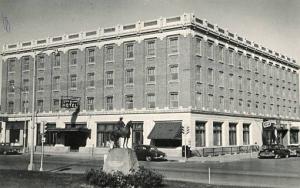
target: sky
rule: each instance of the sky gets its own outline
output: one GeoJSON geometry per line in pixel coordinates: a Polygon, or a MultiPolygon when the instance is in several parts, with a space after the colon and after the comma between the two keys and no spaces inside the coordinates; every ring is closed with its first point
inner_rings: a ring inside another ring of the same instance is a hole
{"type": "MultiPolygon", "coordinates": [[[[221,27],[246,38],[259,44],[295,59],[300,62],[300,0],[0,0],[0,52],[5,43],[14,43],[46,38],[47,37],[92,30],[102,27],[106,27],[121,24],[135,23],[139,20],[149,20],[156,19],[160,17],[167,17],[181,15],[184,13],[194,13],[197,17],[205,19],[221,27]]],[[[2,74],[1,67],[0,74],[2,74]]]]}

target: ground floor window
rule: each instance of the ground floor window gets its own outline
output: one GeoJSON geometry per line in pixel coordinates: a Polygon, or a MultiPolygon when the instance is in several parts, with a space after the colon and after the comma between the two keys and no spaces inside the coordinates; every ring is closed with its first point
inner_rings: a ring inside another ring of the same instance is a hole
{"type": "Polygon", "coordinates": [[[133,122],[132,133],[132,144],[133,146],[143,144],[143,122],[133,122]]]}
{"type": "Polygon", "coordinates": [[[54,145],[56,144],[57,136],[57,132],[48,131],[51,129],[55,129],[56,128],[56,124],[54,123],[52,124],[48,123],[46,124],[47,130],[45,130],[45,145],[54,145]]]}
{"type": "Polygon", "coordinates": [[[205,145],[205,126],[206,122],[204,122],[196,121],[195,129],[196,143],[196,147],[204,147],[205,145]]]}
{"type": "Polygon", "coordinates": [[[222,123],[220,122],[213,122],[213,142],[214,146],[221,146],[222,144],[222,123]]]}
{"type": "Polygon", "coordinates": [[[236,123],[229,123],[229,145],[236,145],[236,123]]]}
{"type": "Polygon", "coordinates": [[[115,129],[116,123],[109,123],[105,124],[97,124],[97,147],[109,147],[110,139],[112,131],[115,129]]]}
{"type": "Polygon", "coordinates": [[[298,144],[299,143],[298,138],[299,138],[298,133],[299,135],[299,130],[291,130],[290,133],[290,144],[298,144]]]}
{"type": "Polygon", "coordinates": [[[20,133],[20,129],[10,129],[10,135],[9,133],[10,137],[9,136],[10,139],[10,143],[19,143],[20,133]]]}
{"type": "Polygon", "coordinates": [[[248,124],[243,124],[243,145],[249,145],[250,141],[249,140],[249,129],[250,125],[248,124]]]}

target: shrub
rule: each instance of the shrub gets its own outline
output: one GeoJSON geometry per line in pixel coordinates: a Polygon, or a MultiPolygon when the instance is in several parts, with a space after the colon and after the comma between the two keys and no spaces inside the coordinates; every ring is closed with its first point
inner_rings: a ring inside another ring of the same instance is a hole
{"type": "Polygon", "coordinates": [[[163,176],[155,171],[150,169],[147,169],[143,167],[140,167],[138,171],[132,171],[130,174],[126,175],[119,171],[112,173],[105,173],[101,168],[100,170],[96,170],[92,169],[86,172],[86,180],[88,184],[103,187],[108,187],[115,188],[113,187],[124,188],[131,187],[133,186],[137,188],[141,188],[160,187],[162,186],[163,176]]]}

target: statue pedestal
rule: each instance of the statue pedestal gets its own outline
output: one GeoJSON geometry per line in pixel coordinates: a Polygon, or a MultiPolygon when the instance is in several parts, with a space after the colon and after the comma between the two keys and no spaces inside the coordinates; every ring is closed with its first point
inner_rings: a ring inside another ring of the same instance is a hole
{"type": "Polygon", "coordinates": [[[103,171],[107,173],[112,173],[118,171],[122,172],[124,174],[129,174],[131,169],[135,170],[137,171],[139,166],[137,158],[135,152],[131,149],[119,148],[115,148],[110,150],[105,160],[104,159],[103,171]]]}

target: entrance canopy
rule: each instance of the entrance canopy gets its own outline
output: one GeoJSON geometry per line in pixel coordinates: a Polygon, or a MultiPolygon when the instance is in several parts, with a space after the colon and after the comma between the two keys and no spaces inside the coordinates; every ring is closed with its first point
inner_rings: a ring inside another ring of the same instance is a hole
{"type": "Polygon", "coordinates": [[[181,131],[182,123],[177,121],[178,122],[167,121],[169,122],[156,122],[154,127],[150,133],[148,137],[148,139],[166,139],[179,140],[183,139],[181,137],[181,131]]]}

